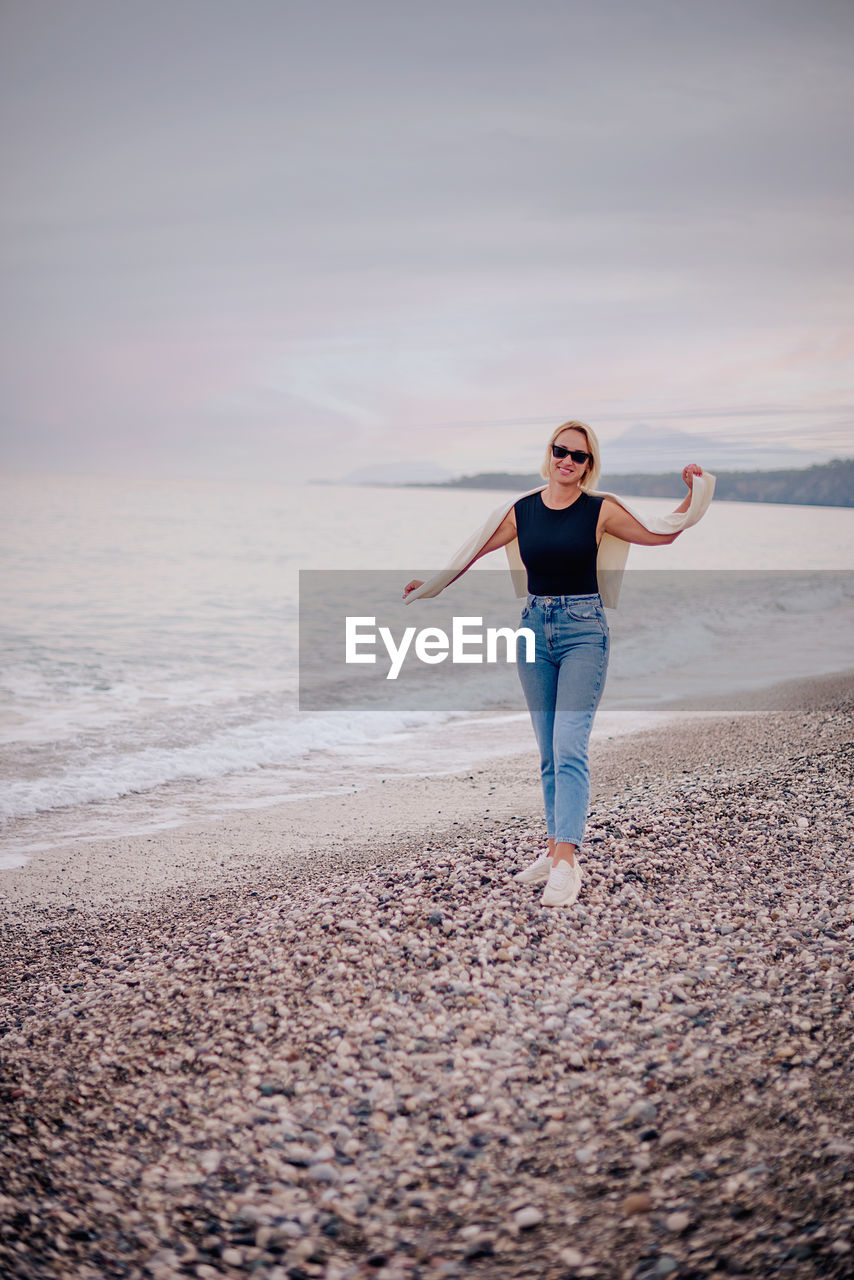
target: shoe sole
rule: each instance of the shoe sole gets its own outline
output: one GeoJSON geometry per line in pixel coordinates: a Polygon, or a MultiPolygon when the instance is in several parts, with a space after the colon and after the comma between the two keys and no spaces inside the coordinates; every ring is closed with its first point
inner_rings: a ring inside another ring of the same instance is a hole
{"type": "Polygon", "coordinates": [[[572,891],[567,895],[556,900],[543,898],[541,901],[541,905],[549,907],[572,906],[576,902],[579,895],[577,891],[572,891]]]}

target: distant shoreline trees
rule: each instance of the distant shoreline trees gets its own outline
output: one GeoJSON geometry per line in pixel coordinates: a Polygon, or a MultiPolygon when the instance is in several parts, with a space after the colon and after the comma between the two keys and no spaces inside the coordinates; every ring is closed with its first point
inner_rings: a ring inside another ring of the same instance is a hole
{"type": "MultiPolygon", "coordinates": [[[[846,507],[854,506],[854,458],[840,459],[806,468],[769,471],[728,471],[716,473],[715,498],[732,501],[846,507]]],[[[598,487],[625,495],[670,498],[678,496],[680,481],[672,472],[661,474],[626,473],[603,476],[598,487]]],[[[503,472],[477,474],[439,482],[411,483],[403,487],[494,489],[516,491],[533,488],[544,481],[539,475],[503,472]]]]}

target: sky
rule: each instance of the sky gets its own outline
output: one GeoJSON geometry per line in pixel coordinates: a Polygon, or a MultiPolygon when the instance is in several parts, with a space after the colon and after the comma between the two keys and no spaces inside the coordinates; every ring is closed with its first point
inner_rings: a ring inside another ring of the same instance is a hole
{"type": "Polygon", "coordinates": [[[709,442],[708,466],[758,457],[762,466],[854,454],[851,114],[854,7],[846,0],[475,0],[173,0],[5,0],[0,10],[0,162],[4,176],[0,262],[0,451],[11,470],[327,480],[376,464],[430,462],[451,471],[536,470],[548,431],[568,417],[589,421],[617,459],[624,432],[653,471],[677,432],[709,442]]]}

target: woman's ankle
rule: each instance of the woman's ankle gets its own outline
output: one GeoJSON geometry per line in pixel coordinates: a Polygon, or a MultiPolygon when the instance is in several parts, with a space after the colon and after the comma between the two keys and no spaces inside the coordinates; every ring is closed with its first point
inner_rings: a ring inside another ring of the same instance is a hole
{"type": "Polygon", "coordinates": [[[553,842],[553,862],[566,861],[571,865],[574,864],[577,846],[568,842],[553,842]]]}

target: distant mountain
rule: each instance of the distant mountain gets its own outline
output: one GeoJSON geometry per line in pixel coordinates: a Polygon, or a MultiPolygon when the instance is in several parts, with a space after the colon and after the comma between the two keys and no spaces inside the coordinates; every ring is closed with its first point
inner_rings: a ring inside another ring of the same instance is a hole
{"type": "Polygon", "coordinates": [[[532,473],[490,472],[452,478],[441,482],[423,485],[417,483],[411,484],[407,487],[432,487],[521,490],[532,488],[545,482],[540,475],[532,473]]]}
{"type": "Polygon", "coordinates": [[[348,473],[335,483],[351,485],[388,485],[433,484],[442,483],[450,479],[453,473],[448,469],[428,461],[413,460],[408,462],[393,462],[362,467],[348,473]]]}
{"type": "MultiPolygon", "coordinates": [[[[717,472],[715,496],[720,500],[848,507],[854,506],[854,459],[836,459],[828,463],[798,469],[717,472]]],[[[610,472],[602,477],[599,487],[629,496],[638,496],[675,498],[679,496],[681,482],[678,475],[672,471],[662,474],[610,472]]],[[[544,483],[538,474],[498,472],[479,474],[448,480],[435,487],[488,489],[522,491],[544,483]]]]}

